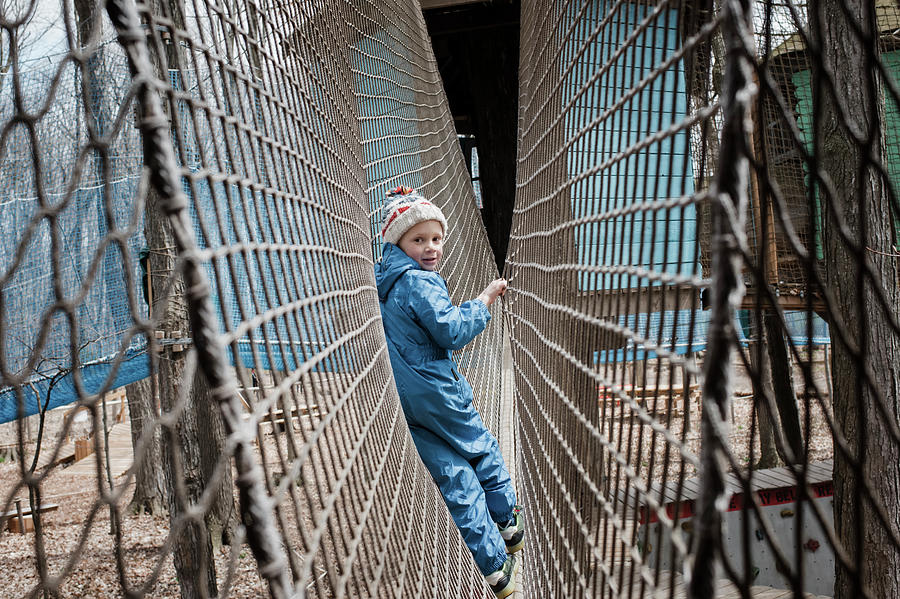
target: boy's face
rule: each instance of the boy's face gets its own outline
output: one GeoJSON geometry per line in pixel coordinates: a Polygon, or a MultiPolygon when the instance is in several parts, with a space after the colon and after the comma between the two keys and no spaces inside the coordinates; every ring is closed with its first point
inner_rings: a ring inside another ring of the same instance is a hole
{"type": "Polygon", "coordinates": [[[442,256],[444,235],[440,222],[436,220],[427,220],[419,223],[411,228],[400,238],[398,245],[408,256],[414,260],[424,269],[430,271],[435,271],[442,256]]]}

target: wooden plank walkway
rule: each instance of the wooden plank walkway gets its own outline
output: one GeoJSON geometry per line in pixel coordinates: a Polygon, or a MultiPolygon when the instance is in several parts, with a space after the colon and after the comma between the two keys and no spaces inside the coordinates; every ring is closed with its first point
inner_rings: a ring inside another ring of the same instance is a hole
{"type": "MultiPolygon", "coordinates": [[[[133,452],[131,436],[131,426],[130,421],[126,421],[115,424],[109,432],[109,444],[110,468],[114,480],[125,474],[127,470],[131,468],[133,461],[133,452]]],[[[77,477],[92,478],[96,476],[97,469],[96,454],[91,454],[60,472],[60,474],[69,477],[77,477]]],[[[101,444],[101,465],[105,472],[105,457],[101,444]]]]}
{"type": "MultiPolygon", "coordinates": [[[[500,412],[501,416],[501,427],[499,442],[512,482],[517,491],[521,491],[516,485],[516,437],[517,429],[516,422],[515,383],[510,341],[507,334],[503,334],[504,339],[502,361],[501,398],[500,412]]],[[[517,590],[511,595],[509,599],[524,599],[526,595],[522,592],[524,563],[521,563],[517,580],[517,590]]],[[[523,553],[519,552],[518,557],[523,560],[523,553]]]]}
{"type": "MultiPolygon", "coordinates": [[[[53,459],[53,448],[48,446],[42,449],[41,454],[38,460],[37,470],[40,471],[52,465],[63,464],[74,461],[75,455],[75,446],[74,442],[68,442],[61,447],[58,455],[53,459]]],[[[33,456],[28,456],[28,460],[27,464],[29,464],[33,456]]]]}

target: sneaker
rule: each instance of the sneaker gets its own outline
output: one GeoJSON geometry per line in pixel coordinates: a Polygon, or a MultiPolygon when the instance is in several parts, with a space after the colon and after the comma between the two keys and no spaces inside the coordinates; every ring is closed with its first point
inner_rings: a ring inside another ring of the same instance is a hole
{"type": "Polygon", "coordinates": [[[498,527],[505,542],[508,553],[512,554],[522,549],[524,545],[524,520],[521,514],[522,506],[516,505],[513,509],[513,518],[508,522],[504,524],[498,524],[498,527]]]}
{"type": "Polygon", "coordinates": [[[519,566],[517,557],[513,555],[509,555],[503,565],[500,569],[486,576],[485,578],[497,598],[500,599],[506,598],[514,592],[516,588],[516,582],[515,577],[519,566]]]}

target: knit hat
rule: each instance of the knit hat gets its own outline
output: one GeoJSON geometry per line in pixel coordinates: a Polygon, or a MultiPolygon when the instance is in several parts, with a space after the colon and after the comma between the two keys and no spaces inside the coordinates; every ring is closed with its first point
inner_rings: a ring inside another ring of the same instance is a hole
{"type": "Polygon", "coordinates": [[[446,236],[448,226],[445,216],[439,208],[427,200],[413,189],[401,186],[386,193],[389,200],[383,211],[383,217],[381,231],[384,241],[396,245],[405,233],[411,228],[419,223],[429,220],[436,220],[441,224],[444,235],[446,236]]]}

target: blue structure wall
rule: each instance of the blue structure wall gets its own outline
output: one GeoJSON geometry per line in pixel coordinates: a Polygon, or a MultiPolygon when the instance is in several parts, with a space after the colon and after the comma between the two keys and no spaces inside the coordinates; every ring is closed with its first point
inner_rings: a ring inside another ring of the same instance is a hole
{"type": "MultiPolygon", "coordinates": [[[[683,62],[672,57],[680,46],[677,12],[653,6],[595,0],[584,11],[580,5],[570,5],[569,24],[577,23],[568,41],[565,86],[565,128],[570,199],[578,264],[589,267],[579,273],[578,288],[587,293],[661,286],[660,275],[700,276],[696,207],[691,202],[673,206],[672,200],[692,196],[694,189],[689,130],[684,123],[689,114],[683,62]]],[[[678,353],[704,349],[707,319],[705,312],[674,311],[620,316],[616,324],[629,329],[634,337],[678,353]]],[[[631,343],[626,348],[597,352],[599,361],[640,359],[655,352],[644,352],[644,343],[631,343]]]]}

